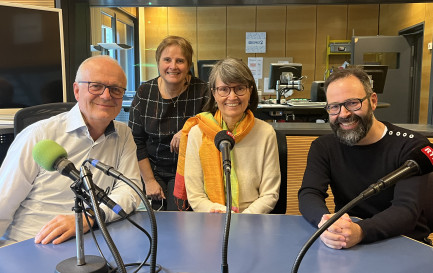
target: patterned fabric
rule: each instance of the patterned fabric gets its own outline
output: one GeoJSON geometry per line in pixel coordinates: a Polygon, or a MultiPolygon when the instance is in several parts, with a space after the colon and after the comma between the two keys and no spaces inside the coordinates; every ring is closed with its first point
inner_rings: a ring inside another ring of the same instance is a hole
{"type": "Polygon", "coordinates": [[[138,90],[131,105],[129,121],[129,127],[131,127],[134,138],[137,145],[137,156],[139,161],[148,157],[155,169],[159,169],[170,172],[175,172],[177,163],[177,154],[170,152],[170,143],[174,135],[181,130],[186,120],[200,112],[207,98],[207,84],[197,78],[192,77],[188,87],[180,96],[170,99],[163,99],[160,94],[158,87],[158,77],[142,84],[138,90]]]}
{"type": "MultiPolygon", "coordinates": [[[[204,184],[206,193],[211,201],[217,203],[225,205],[225,182],[222,166],[222,162],[220,154],[214,143],[215,135],[222,130],[227,130],[227,127],[222,118],[221,112],[218,110],[214,116],[207,112],[201,113],[187,121],[183,127],[179,151],[179,158],[176,176],[174,194],[175,198],[186,201],[187,197],[184,177],[185,157],[187,146],[187,140],[190,129],[197,124],[203,133],[202,144],[199,151],[201,164],[203,171],[204,184]]],[[[254,116],[249,109],[243,119],[237,123],[233,132],[236,143],[240,142],[251,130],[254,126],[254,116]]],[[[232,210],[239,213],[239,192],[238,181],[234,166],[230,175],[232,194],[232,210]]],[[[186,202],[177,207],[181,210],[186,209],[186,202]]],[[[232,152],[231,151],[232,165],[234,164],[232,152]]]]}

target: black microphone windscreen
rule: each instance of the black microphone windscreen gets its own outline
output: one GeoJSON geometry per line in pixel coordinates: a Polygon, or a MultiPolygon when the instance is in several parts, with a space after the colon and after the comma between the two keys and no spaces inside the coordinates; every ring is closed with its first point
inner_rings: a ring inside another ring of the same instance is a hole
{"type": "Polygon", "coordinates": [[[219,151],[219,146],[222,141],[229,141],[232,149],[235,144],[235,140],[233,135],[230,131],[226,130],[221,130],[223,131],[218,132],[215,137],[214,140],[215,145],[219,151]]]}
{"type": "Polygon", "coordinates": [[[415,161],[418,165],[419,167],[419,171],[418,175],[423,175],[429,173],[433,171],[433,149],[432,144],[426,144],[422,146],[414,149],[413,149],[408,159],[411,160],[415,161]]]}

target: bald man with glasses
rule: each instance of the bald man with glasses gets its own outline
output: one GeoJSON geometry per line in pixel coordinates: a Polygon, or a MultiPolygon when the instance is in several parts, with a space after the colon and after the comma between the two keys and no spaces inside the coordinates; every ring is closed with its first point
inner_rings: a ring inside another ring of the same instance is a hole
{"type": "MultiPolygon", "coordinates": [[[[136,153],[136,146],[128,125],[114,120],[121,110],[123,96],[127,82],[125,74],[118,62],[108,56],[95,56],[85,60],[78,69],[73,87],[75,97],[78,103],[68,112],[35,123],[27,127],[17,136],[9,149],[3,164],[0,169],[0,246],[35,237],[35,243],[47,244],[49,243],[58,244],[75,235],[75,214],[71,209],[74,205],[74,193],[70,188],[71,180],[57,172],[49,172],[37,165],[32,156],[33,147],[40,141],[49,139],[55,141],[67,151],[69,160],[78,168],[86,159],[93,158],[112,166],[134,182],[142,189],[136,153]]],[[[140,201],[134,190],[124,183],[106,175],[100,171],[92,169],[94,183],[107,192],[109,197],[128,213],[132,212],[138,205],[140,201]]],[[[101,208],[104,213],[106,223],[115,220],[120,217],[101,203],[101,208]]],[[[90,228],[87,221],[83,221],[83,229],[86,233],[90,228]]],[[[89,219],[90,226],[94,224],[94,219],[89,219]]]]}
{"type": "MultiPolygon", "coordinates": [[[[313,141],[308,156],[307,165],[301,187],[298,194],[300,211],[306,220],[316,227],[322,226],[332,215],[325,203],[328,186],[332,188],[336,212],[378,180],[400,167],[407,159],[413,148],[429,144],[427,138],[417,133],[394,125],[388,122],[376,120],[374,114],[378,101],[377,94],[372,91],[369,76],[361,69],[356,67],[336,71],[325,81],[325,87],[327,102],[326,109],[329,115],[329,121],[333,134],[322,136],[313,141]]],[[[340,249],[349,248],[359,243],[369,243],[399,235],[405,235],[423,242],[430,232],[423,208],[428,206],[428,195],[427,191],[428,175],[403,179],[395,185],[364,201],[351,209],[324,232],[321,236],[321,241],[330,248],[340,249]],[[360,221],[353,221],[351,217],[359,217],[360,221]]]]}

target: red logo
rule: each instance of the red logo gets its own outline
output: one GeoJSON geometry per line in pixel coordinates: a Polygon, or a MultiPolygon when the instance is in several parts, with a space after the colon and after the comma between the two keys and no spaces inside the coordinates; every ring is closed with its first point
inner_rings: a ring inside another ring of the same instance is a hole
{"type": "Polygon", "coordinates": [[[433,149],[429,146],[427,146],[421,149],[422,153],[423,153],[428,157],[432,164],[433,166],[433,149]]]}
{"type": "Polygon", "coordinates": [[[227,136],[228,135],[235,140],[235,138],[233,134],[229,131],[226,131],[227,136]]]}

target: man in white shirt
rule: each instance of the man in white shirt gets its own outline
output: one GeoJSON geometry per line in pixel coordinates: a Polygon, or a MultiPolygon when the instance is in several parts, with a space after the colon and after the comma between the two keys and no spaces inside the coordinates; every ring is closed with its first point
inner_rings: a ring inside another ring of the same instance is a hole
{"type": "MultiPolygon", "coordinates": [[[[19,134],[11,145],[0,169],[0,237],[0,246],[35,237],[35,243],[49,243],[58,244],[75,235],[75,215],[71,209],[74,205],[74,194],[70,188],[73,181],[57,172],[49,172],[40,167],[32,158],[32,151],[35,144],[42,140],[49,139],[54,140],[67,151],[69,160],[78,168],[86,159],[93,158],[113,167],[121,172],[141,188],[140,175],[136,155],[136,147],[129,128],[125,124],[113,120],[121,110],[123,96],[127,82],[125,74],[117,61],[107,56],[95,56],[85,60],[78,69],[74,85],[74,95],[78,102],[70,111],[30,125],[19,134]]],[[[92,168],[94,183],[104,190],[108,190],[108,196],[128,213],[132,212],[139,204],[139,197],[129,186],[92,168]]],[[[106,217],[106,222],[120,218],[106,206],[101,205],[106,217]]],[[[83,221],[83,232],[90,230],[87,222],[83,221]]],[[[93,225],[91,218],[89,223],[93,225]]]]}

